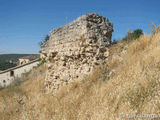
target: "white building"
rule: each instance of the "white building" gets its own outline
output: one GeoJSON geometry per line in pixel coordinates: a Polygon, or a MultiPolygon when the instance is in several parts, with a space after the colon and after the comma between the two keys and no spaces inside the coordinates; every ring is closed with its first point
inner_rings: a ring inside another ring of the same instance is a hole
{"type": "Polygon", "coordinates": [[[39,63],[38,59],[31,61],[29,61],[29,62],[15,67],[8,69],[4,71],[0,71],[0,87],[5,87],[9,85],[13,82],[14,82],[15,79],[21,77],[23,73],[29,72],[32,68],[37,66],[39,63]]]}

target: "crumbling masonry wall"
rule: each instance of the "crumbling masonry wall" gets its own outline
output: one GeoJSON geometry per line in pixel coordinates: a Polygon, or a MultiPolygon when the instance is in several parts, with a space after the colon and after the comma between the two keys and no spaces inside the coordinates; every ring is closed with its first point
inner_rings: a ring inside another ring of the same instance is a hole
{"type": "Polygon", "coordinates": [[[45,56],[46,54],[47,67],[48,67],[46,75],[45,82],[46,87],[49,91],[53,91],[58,89],[58,88],[76,80],[81,80],[85,77],[83,76],[90,74],[97,65],[104,64],[106,61],[109,54],[108,48],[109,44],[110,46],[113,29],[113,25],[109,21],[107,18],[97,15],[99,14],[93,13],[89,13],[78,18],[72,22],[57,29],[53,30],[50,34],[50,38],[48,42],[44,46],[41,51],[45,56]]]}

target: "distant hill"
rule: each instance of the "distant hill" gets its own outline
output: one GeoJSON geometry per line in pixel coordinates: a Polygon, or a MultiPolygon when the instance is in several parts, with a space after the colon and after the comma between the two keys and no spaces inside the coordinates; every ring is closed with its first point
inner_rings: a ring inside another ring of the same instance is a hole
{"type": "Polygon", "coordinates": [[[5,70],[9,68],[14,67],[17,65],[18,61],[19,58],[32,55],[36,56],[40,56],[37,54],[0,54],[0,70],[5,70]]]}
{"type": "Polygon", "coordinates": [[[0,61],[2,61],[9,62],[10,60],[15,61],[17,61],[19,57],[20,58],[26,56],[35,55],[39,55],[37,54],[0,54],[0,61]]]}

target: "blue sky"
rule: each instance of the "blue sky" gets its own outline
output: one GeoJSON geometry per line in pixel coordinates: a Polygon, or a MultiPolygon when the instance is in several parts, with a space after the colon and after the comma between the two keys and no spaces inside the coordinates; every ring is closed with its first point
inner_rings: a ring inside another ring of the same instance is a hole
{"type": "Polygon", "coordinates": [[[153,22],[159,25],[160,21],[160,0],[76,0],[18,0],[0,0],[0,54],[9,53],[37,53],[40,49],[38,43],[43,40],[43,39],[47,33],[48,35],[51,30],[60,26],[68,23],[80,16],[87,13],[91,13],[95,12],[101,15],[106,17],[113,23],[114,27],[113,39],[119,39],[125,36],[128,29],[133,30],[139,28],[141,28],[144,32],[148,34],[150,30],[148,26],[153,22]]]}

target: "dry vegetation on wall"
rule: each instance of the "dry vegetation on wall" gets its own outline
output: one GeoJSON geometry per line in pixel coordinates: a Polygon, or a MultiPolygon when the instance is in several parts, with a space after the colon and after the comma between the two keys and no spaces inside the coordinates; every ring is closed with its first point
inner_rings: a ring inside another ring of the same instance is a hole
{"type": "Polygon", "coordinates": [[[66,86],[62,88],[55,94],[45,94],[44,82],[45,68],[42,66],[32,72],[33,77],[20,85],[16,88],[17,90],[8,91],[8,89],[0,90],[0,119],[5,120],[72,120],[116,120],[120,119],[120,114],[156,114],[160,116],[160,49],[160,33],[154,33],[156,34],[143,35],[138,39],[128,44],[121,42],[113,45],[110,49],[111,53],[109,57],[108,64],[95,69],[94,73],[86,78],[81,82],[75,82],[66,86]]]}

